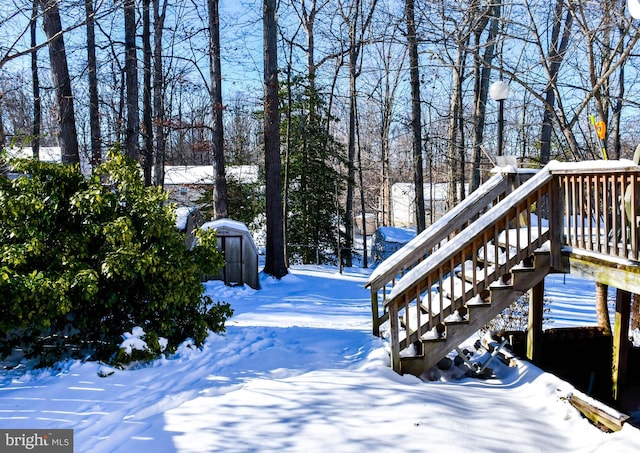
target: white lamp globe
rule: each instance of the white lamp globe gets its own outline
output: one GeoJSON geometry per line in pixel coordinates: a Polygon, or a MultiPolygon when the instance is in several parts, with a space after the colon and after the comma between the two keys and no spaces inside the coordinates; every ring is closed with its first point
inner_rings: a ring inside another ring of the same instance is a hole
{"type": "MultiPolygon", "coordinates": [[[[508,84],[501,80],[498,80],[491,85],[489,89],[489,94],[491,98],[495,101],[499,101],[504,100],[508,97],[510,92],[508,84]]],[[[636,1],[640,1],[640,0],[636,0],[636,1]]]]}
{"type": "Polygon", "coordinates": [[[630,14],[632,18],[636,19],[640,19],[640,0],[628,0],[627,3],[628,9],[630,14]]]}

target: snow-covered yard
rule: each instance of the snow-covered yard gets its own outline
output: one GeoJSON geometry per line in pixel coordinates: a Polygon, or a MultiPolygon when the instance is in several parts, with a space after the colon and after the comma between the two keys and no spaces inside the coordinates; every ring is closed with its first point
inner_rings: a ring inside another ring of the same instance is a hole
{"type": "MultiPolygon", "coordinates": [[[[494,360],[496,379],[482,380],[469,378],[423,382],[412,376],[399,376],[390,370],[384,341],[371,335],[369,292],[362,287],[370,271],[350,268],[341,275],[332,267],[295,267],[281,282],[262,275],[260,291],[246,287],[230,288],[213,281],[206,284],[214,300],[228,301],[236,311],[224,335],[211,335],[201,350],[185,343],[175,355],[135,369],[117,370],[92,362],[68,362],[54,369],[29,370],[24,367],[0,371],[0,428],[74,428],[75,452],[274,452],[395,452],[470,452],[619,452],[640,450],[640,431],[626,424],[621,432],[606,434],[591,425],[566,400],[573,387],[525,362],[510,368],[494,360]]],[[[563,276],[552,276],[547,282],[554,327],[595,324],[595,315],[591,310],[594,284],[563,276]]]]}

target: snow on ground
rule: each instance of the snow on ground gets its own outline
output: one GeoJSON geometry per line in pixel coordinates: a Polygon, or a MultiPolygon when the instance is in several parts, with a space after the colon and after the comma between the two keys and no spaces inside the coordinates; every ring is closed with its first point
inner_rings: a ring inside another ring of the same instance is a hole
{"type": "MultiPolygon", "coordinates": [[[[54,369],[36,370],[17,369],[0,371],[0,428],[74,428],[75,452],[317,452],[321,451],[348,452],[470,452],[611,452],[640,450],[640,431],[627,424],[619,433],[605,434],[593,426],[565,401],[573,387],[525,362],[509,369],[497,361],[492,362],[497,378],[485,380],[469,378],[423,382],[412,376],[400,376],[390,370],[384,341],[371,335],[369,293],[363,287],[369,271],[352,268],[341,274],[331,267],[293,267],[291,274],[278,281],[262,275],[261,290],[225,287],[219,282],[208,282],[205,287],[214,300],[229,301],[235,310],[224,335],[211,335],[200,350],[185,342],[175,355],[135,369],[117,370],[93,362],[67,362],[54,369]]],[[[590,311],[593,285],[570,277],[552,276],[548,284],[552,312],[559,315],[553,327],[593,324],[596,316],[590,311]]]]}

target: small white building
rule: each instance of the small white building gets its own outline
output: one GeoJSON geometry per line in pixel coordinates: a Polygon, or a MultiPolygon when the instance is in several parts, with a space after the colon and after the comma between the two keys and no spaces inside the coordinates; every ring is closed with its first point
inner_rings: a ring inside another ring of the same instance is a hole
{"type": "MultiPolygon", "coordinates": [[[[416,219],[415,186],[413,183],[396,183],[392,185],[391,194],[391,217],[392,225],[398,227],[416,227],[416,219]]],[[[446,212],[449,187],[449,183],[434,183],[432,184],[424,184],[424,193],[426,218],[427,226],[431,223],[430,221],[432,214],[434,222],[446,212]]],[[[468,193],[468,186],[465,186],[465,192],[468,193]]]]}

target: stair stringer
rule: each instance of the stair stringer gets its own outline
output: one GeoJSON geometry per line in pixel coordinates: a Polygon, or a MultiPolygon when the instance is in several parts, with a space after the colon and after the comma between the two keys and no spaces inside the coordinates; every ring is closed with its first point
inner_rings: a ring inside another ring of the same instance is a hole
{"type": "Polygon", "coordinates": [[[546,253],[536,253],[535,268],[531,271],[522,274],[514,273],[512,284],[504,285],[490,286],[490,303],[476,305],[467,303],[468,313],[468,322],[449,324],[445,322],[445,336],[436,340],[421,340],[422,346],[421,354],[409,357],[402,357],[400,361],[400,373],[420,376],[434,366],[444,357],[457,346],[466,340],[519,298],[527,291],[542,281],[552,271],[548,252],[546,253]]]}

